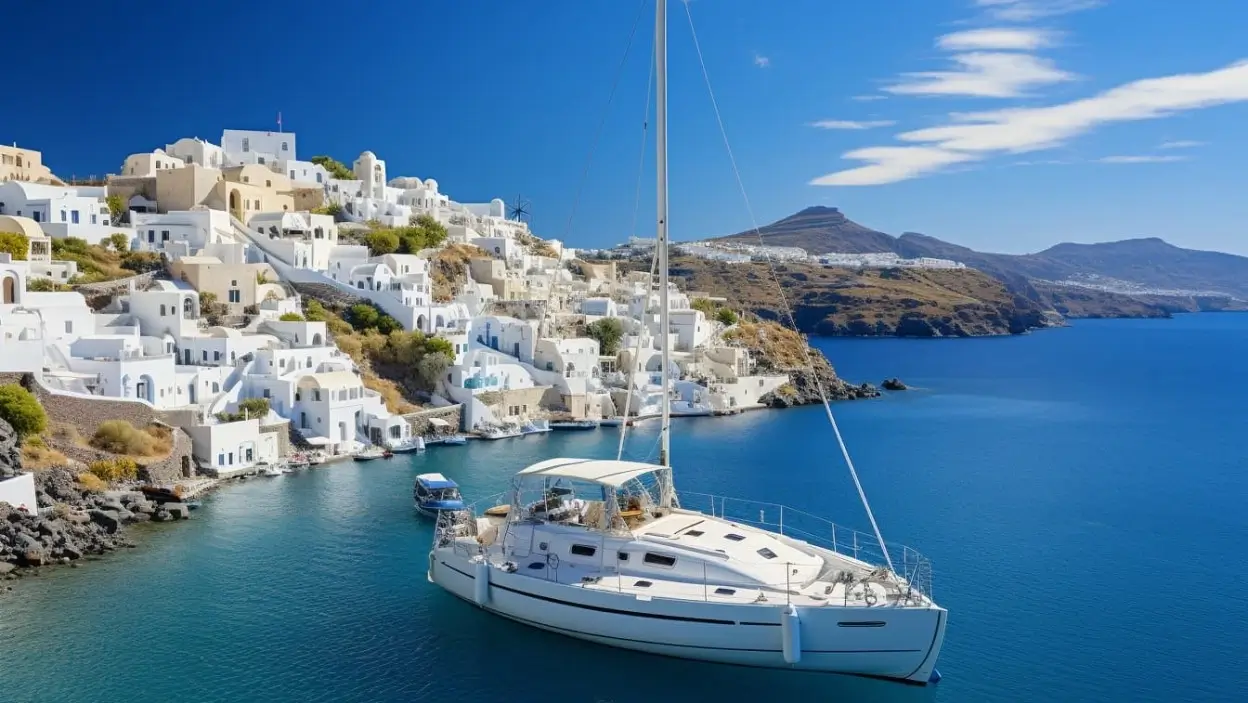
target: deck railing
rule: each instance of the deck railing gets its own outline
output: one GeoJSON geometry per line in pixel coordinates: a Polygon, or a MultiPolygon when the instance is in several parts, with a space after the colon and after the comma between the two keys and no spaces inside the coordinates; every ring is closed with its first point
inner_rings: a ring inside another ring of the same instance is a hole
{"type": "MultiPolygon", "coordinates": [[[[679,491],[678,498],[682,508],[706,513],[719,518],[769,531],[825,549],[855,560],[875,569],[883,569],[888,564],[873,535],[848,528],[807,512],[779,504],[683,491],[679,491]]],[[[510,502],[510,493],[503,493],[474,502],[461,511],[440,513],[435,533],[435,546],[451,546],[467,556],[480,553],[481,549],[455,541],[457,537],[477,535],[476,516],[483,514],[484,509],[510,502]]],[[[928,598],[933,598],[931,562],[918,552],[904,545],[889,543],[888,547],[895,571],[903,590],[913,590],[928,598]]],[[[503,528],[496,537],[497,542],[521,557],[529,556],[522,546],[509,542],[512,536],[503,528]]]]}
{"type": "MultiPolygon", "coordinates": [[[[887,562],[874,535],[848,528],[807,512],[775,503],[726,497],[696,492],[677,491],[681,508],[707,513],[720,518],[770,531],[826,549],[878,568],[886,568],[887,562]]],[[[897,575],[905,580],[908,585],[928,597],[932,597],[932,577],[930,561],[917,551],[905,545],[888,543],[888,549],[897,575]]]]}

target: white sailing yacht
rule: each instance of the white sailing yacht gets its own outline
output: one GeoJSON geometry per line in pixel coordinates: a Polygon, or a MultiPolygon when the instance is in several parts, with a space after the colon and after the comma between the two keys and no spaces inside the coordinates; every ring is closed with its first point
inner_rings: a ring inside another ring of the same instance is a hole
{"type": "MultiPolygon", "coordinates": [[[[934,668],[946,633],[947,612],[930,597],[930,564],[911,549],[888,550],[858,484],[874,535],[861,534],[796,510],[750,501],[676,493],[669,458],[670,398],[662,404],[662,437],[659,464],[557,457],[520,470],[504,503],[486,501],[484,510],[441,511],[427,571],[428,579],[462,599],[517,622],[601,644],[678,657],[724,663],[864,675],[921,684],[939,680],[934,668]]],[[[666,0],[656,0],[655,54],[658,164],[658,259],[661,330],[668,331],[667,188],[666,0]]],[[[662,348],[663,387],[667,388],[668,348],[662,348]]]]}

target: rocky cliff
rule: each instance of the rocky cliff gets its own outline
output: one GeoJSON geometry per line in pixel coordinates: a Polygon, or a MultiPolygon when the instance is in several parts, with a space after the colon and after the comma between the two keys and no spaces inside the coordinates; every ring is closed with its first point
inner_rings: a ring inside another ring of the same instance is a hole
{"type": "Polygon", "coordinates": [[[671,277],[680,281],[682,289],[725,298],[731,307],[753,313],[764,319],[785,321],[785,298],[792,309],[797,327],[804,332],[829,336],[959,337],[1016,334],[1053,324],[1042,305],[1010,292],[1002,283],[978,271],[967,269],[850,269],[777,263],[775,279],[766,263],[731,264],[688,257],[675,258],[670,269],[671,277]],[[785,293],[782,299],[776,278],[785,293]]]}
{"type": "Polygon", "coordinates": [[[821,350],[808,346],[806,339],[800,334],[775,322],[760,321],[741,323],[725,335],[728,340],[748,349],[757,365],[756,370],[760,373],[787,373],[791,379],[790,384],[763,398],[762,402],[777,408],[821,402],[819,391],[820,384],[830,400],[848,400],[877,397],[880,392],[869,383],[854,384],[841,379],[821,350]]]}

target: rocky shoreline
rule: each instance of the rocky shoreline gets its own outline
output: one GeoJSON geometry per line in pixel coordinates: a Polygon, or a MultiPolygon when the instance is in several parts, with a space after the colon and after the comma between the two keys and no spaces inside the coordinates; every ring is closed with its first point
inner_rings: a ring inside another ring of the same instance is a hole
{"type": "Polygon", "coordinates": [[[88,493],[79,488],[70,469],[57,468],[35,473],[39,510],[37,514],[0,503],[0,578],[19,578],[24,568],[34,568],[60,564],[71,564],[90,555],[99,555],[132,546],[123,533],[126,525],[151,521],[166,522],[189,518],[189,507],[183,503],[155,503],[138,491],[111,491],[101,494],[88,493]]]}
{"type": "MultiPolygon", "coordinates": [[[[145,522],[166,522],[189,518],[189,507],[184,503],[160,503],[150,500],[139,490],[116,490],[95,493],[85,490],[77,481],[74,472],[68,468],[55,468],[34,472],[37,503],[36,510],[22,509],[0,502],[0,579],[20,578],[26,571],[54,565],[72,564],[86,558],[133,546],[123,534],[126,525],[145,522]]],[[[21,452],[16,434],[8,423],[0,419],[0,480],[21,474],[21,452]]]]}

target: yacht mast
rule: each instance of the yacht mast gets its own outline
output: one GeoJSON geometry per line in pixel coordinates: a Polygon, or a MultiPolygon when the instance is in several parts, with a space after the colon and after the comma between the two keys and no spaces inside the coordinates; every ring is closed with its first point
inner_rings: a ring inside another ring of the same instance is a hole
{"type": "Polygon", "coordinates": [[[656,16],[655,39],[657,181],[657,220],[656,243],[658,250],[660,321],[662,407],[661,412],[661,441],[659,453],[659,465],[670,466],[670,417],[669,374],[670,352],[669,348],[668,237],[667,101],[666,10],[666,0],[656,0],[656,16]]]}

